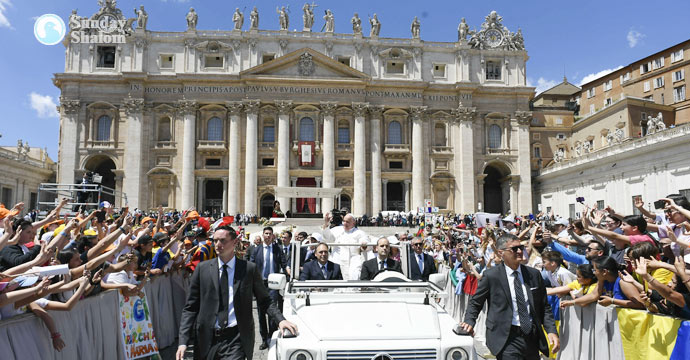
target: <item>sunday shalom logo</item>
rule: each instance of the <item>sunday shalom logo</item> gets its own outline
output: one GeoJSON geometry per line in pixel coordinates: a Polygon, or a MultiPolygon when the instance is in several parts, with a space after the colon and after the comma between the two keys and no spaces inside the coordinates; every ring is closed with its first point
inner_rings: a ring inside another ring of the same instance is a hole
{"type": "Polygon", "coordinates": [[[126,43],[126,37],[130,35],[132,30],[131,20],[120,20],[114,17],[108,15],[104,15],[97,19],[71,18],[69,24],[71,30],[69,35],[72,43],[126,43]]]}

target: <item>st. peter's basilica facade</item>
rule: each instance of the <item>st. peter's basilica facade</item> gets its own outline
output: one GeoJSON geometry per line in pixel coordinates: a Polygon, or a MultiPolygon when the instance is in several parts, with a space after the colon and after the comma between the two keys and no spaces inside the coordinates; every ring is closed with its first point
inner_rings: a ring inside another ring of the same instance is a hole
{"type": "MultiPolygon", "coordinates": [[[[237,10],[229,30],[209,31],[197,29],[198,15],[193,9],[179,21],[187,21],[187,32],[147,31],[148,13],[133,30],[128,28],[125,43],[77,43],[66,37],[65,71],[55,75],[54,81],[61,91],[58,183],[75,183],[86,170],[103,174],[103,184],[125,194],[129,207],[150,208],[160,205],[181,210],[194,206],[203,211],[268,215],[274,198],[294,214],[314,214],[345,206],[356,215],[375,214],[385,210],[414,211],[428,199],[443,211],[465,213],[474,211],[527,213],[532,210],[530,170],[529,103],[535,88],[526,86],[525,64],[528,58],[520,31],[511,33],[493,11],[475,31],[463,19],[458,28],[458,42],[421,41],[419,24],[413,24],[411,38],[386,38],[378,35],[384,24],[372,18],[372,31],[363,30],[360,17],[353,17],[347,33],[335,32],[333,22],[324,24],[325,32],[312,31],[307,8],[302,31],[288,30],[288,13],[261,15],[261,24],[278,24],[281,30],[262,30],[256,10],[246,17],[237,10]],[[275,188],[322,188],[332,195],[321,198],[291,198],[275,188]]],[[[126,19],[112,1],[104,1],[99,12],[87,19],[74,14],[73,19],[87,28],[89,19],[126,19]]],[[[100,29],[71,29],[88,34],[100,29]]],[[[116,197],[116,205],[124,205],[124,197],[116,197]]]]}

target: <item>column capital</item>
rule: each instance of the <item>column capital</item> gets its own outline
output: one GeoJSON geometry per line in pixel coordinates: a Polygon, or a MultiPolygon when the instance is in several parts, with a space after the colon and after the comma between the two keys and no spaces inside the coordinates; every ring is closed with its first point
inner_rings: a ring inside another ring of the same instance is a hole
{"type": "Polygon", "coordinates": [[[143,112],[144,108],[144,99],[138,98],[133,98],[129,96],[123,100],[122,105],[127,115],[130,115],[134,113],[139,113],[143,112]]]}
{"type": "Polygon", "coordinates": [[[278,109],[280,115],[281,114],[288,114],[290,110],[291,110],[293,105],[293,101],[289,100],[277,100],[273,102],[278,109]]]}
{"type": "Polygon", "coordinates": [[[386,185],[387,184],[389,180],[387,179],[381,179],[382,184],[386,185]]]}
{"type": "Polygon", "coordinates": [[[320,102],[320,107],[322,115],[325,117],[329,116],[333,116],[337,107],[337,102],[323,101],[320,102]]]}
{"type": "Polygon", "coordinates": [[[298,178],[297,176],[291,176],[290,179],[291,182],[296,182],[298,178]]]}
{"type": "Polygon", "coordinates": [[[322,177],[316,176],[318,177],[315,177],[316,182],[320,182],[322,181],[322,177]]]}
{"type": "Polygon", "coordinates": [[[457,109],[453,109],[451,112],[457,121],[462,122],[473,122],[476,117],[477,112],[475,107],[466,107],[460,106],[457,109]]]}
{"type": "Polygon", "coordinates": [[[411,117],[413,121],[422,120],[423,120],[423,116],[427,109],[427,106],[410,106],[410,117],[411,117]]]}
{"type": "Polygon", "coordinates": [[[229,177],[222,177],[221,179],[224,183],[228,183],[227,182],[229,179],[229,177]]]}
{"type": "Polygon", "coordinates": [[[240,101],[227,101],[226,100],[225,105],[228,110],[228,114],[232,116],[239,116],[244,106],[244,104],[240,101]]]}
{"type": "Polygon", "coordinates": [[[382,105],[369,105],[368,109],[371,115],[372,119],[381,119],[383,111],[384,111],[384,106],[382,105]]]}
{"type": "Polygon", "coordinates": [[[183,100],[178,100],[177,104],[178,110],[182,115],[186,115],[195,114],[196,110],[197,110],[198,102],[194,100],[190,100],[182,99],[183,100]]]}
{"type": "Polygon", "coordinates": [[[260,106],[260,100],[244,100],[242,101],[244,108],[245,112],[249,114],[257,114],[260,106]]]}
{"type": "Polygon", "coordinates": [[[68,114],[74,114],[78,112],[80,108],[80,100],[74,99],[68,99],[61,97],[60,98],[60,108],[59,106],[58,111],[61,109],[63,113],[68,114]]]}
{"type": "Polygon", "coordinates": [[[529,125],[531,121],[533,113],[529,111],[515,111],[514,115],[520,125],[529,125]]]}
{"type": "Polygon", "coordinates": [[[353,112],[355,117],[364,117],[365,114],[369,106],[369,103],[365,102],[353,102],[352,105],[353,112]]]}
{"type": "Polygon", "coordinates": [[[407,185],[411,184],[411,180],[410,179],[406,179],[402,181],[405,182],[403,183],[407,185]]]}

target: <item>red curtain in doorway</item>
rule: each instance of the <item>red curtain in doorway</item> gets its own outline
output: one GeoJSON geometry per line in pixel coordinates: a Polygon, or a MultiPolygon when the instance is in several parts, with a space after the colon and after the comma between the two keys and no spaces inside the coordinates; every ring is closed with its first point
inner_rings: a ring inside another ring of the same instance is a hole
{"type": "MultiPolygon", "coordinates": [[[[316,213],[316,198],[297,198],[297,213],[302,213],[306,212],[311,213],[316,213]]],[[[316,187],[316,182],[315,178],[298,178],[296,182],[296,187],[316,187]]]]}

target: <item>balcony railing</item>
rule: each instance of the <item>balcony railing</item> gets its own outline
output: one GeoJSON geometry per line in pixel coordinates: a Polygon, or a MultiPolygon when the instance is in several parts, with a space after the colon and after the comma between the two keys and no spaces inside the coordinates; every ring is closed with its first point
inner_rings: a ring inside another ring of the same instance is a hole
{"type": "Polygon", "coordinates": [[[495,148],[487,148],[487,154],[492,155],[510,155],[511,153],[511,149],[495,148]]]}
{"type": "Polygon", "coordinates": [[[155,145],[155,148],[158,149],[173,149],[175,146],[175,142],[173,141],[157,141],[155,145]]]}
{"type": "Polygon", "coordinates": [[[410,152],[410,145],[408,144],[385,144],[384,147],[384,154],[389,155],[402,155],[409,154],[410,152]]]}
{"type": "Polygon", "coordinates": [[[225,141],[205,140],[198,140],[197,146],[197,150],[202,152],[221,153],[226,151],[226,145],[225,141]]]}
{"type": "Polygon", "coordinates": [[[259,148],[264,149],[275,149],[275,142],[260,142],[259,144],[259,148]]]}
{"type": "Polygon", "coordinates": [[[452,147],[448,146],[433,146],[432,149],[432,153],[435,154],[452,154],[452,147]]]}
{"type": "Polygon", "coordinates": [[[89,148],[100,149],[111,149],[115,147],[115,142],[112,140],[90,140],[86,143],[89,148]]]}
{"type": "Polygon", "coordinates": [[[337,150],[348,151],[352,149],[352,144],[348,143],[337,143],[336,146],[337,146],[337,150]]]}

